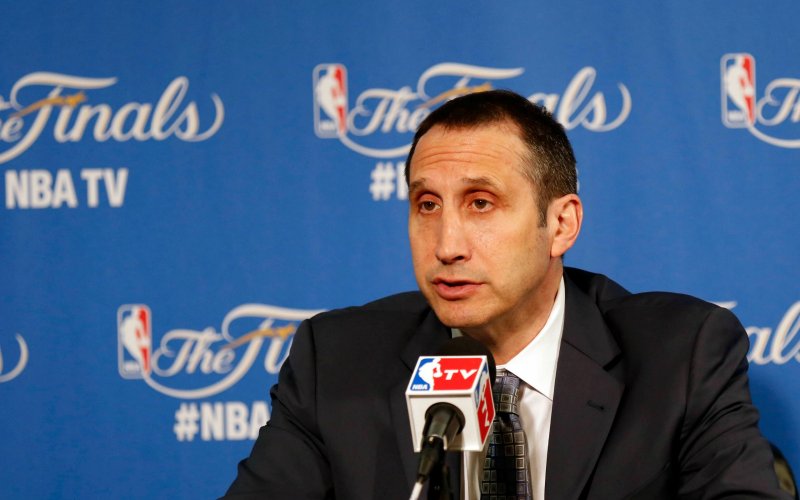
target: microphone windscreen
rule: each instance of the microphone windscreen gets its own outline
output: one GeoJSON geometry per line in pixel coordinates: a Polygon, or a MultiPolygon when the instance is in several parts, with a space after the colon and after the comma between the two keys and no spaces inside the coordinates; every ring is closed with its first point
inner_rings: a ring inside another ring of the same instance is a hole
{"type": "Polygon", "coordinates": [[[490,381],[494,382],[496,375],[496,369],[495,362],[491,353],[483,344],[468,336],[462,335],[462,336],[453,338],[444,343],[436,354],[436,356],[485,356],[489,369],[490,381]]]}

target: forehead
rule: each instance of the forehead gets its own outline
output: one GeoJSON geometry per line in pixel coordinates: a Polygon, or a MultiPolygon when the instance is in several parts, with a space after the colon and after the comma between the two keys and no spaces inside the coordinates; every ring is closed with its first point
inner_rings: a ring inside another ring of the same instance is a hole
{"type": "Polygon", "coordinates": [[[470,170],[479,170],[486,174],[502,175],[507,174],[519,174],[527,178],[526,170],[530,160],[529,151],[519,136],[519,130],[514,124],[502,122],[467,128],[446,128],[439,125],[435,126],[420,138],[415,149],[409,174],[411,183],[422,177],[427,177],[432,170],[443,172],[451,172],[455,175],[464,175],[470,170]]]}

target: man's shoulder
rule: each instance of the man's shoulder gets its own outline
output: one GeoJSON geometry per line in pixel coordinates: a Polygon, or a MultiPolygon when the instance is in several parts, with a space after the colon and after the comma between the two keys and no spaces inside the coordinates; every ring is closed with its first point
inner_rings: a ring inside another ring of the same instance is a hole
{"type": "Polygon", "coordinates": [[[631,293],[606,276],[576,269],[572,269],[566,274],[582,292],[587,294],[596,305],[605,321],[617,338],[630,334],[637,336],[657,336],[661,338],[665,335],[672,337],[677,333],[679,337],[692,336],[705,324],[710,321],[714,324],[724,325],[724,329],[733,332],[740,332],[740,324],[732,312],[715,304],[690,295],[663,291],[651,291],[639,293],[631,293]]]}
{"type": "Polygon", "coordinates": [[[626,312],[630,312],[639,309],[648,310],[652,313],[660,311],[666,314],[670,314],[677,311],[684,314],[704,316],[722,308],[717,305],[687,294],[662,291],[652,291],[637,293],[631,293],[613,280],[604,275],[574,268],[567,268],[565,274],[579,289],[593,300],[604,314],[626,312]]]}
{"type": "Polygon", "coordinates": [[[363,352],[370,352],[371,359],[377,362],[399,354],[410,339],[421,331],[432,332],[444,327],[438,321],[422,295],[417,292],[408,292],[382,298],[363,305],[331,310],[318,314],[307,321],[303,334],[310,336],[320,352],[336,353],[338,364],[347,358],[342,352],[349,352],[348,356],[355,356],[351,361],[364,363],[360,357],[363,352]]]}
{"type": "Polygon", "coordinates": [[[405,292],[392,295],[375,300],[360,306],[354,306],[331,310],[317,314],[309,320],[316,325],[328,325],[332,324],[345,325],[372,323],[418,322],[430,312],[430,307],[421,293],[417,292],[405,292]]]}
{"type": "Polygon", "coordinates": [[[678,313],[693,316],[705,316],[719,310],[726,310],[717,305],[694,296],[679,293],[662,291],[651,291],[647,292],[634,293],[601,303],[602,310],[607,313],[622,313],[634,310],[645,310],[651,313],[659,313],[667,315],[678,313]]]}

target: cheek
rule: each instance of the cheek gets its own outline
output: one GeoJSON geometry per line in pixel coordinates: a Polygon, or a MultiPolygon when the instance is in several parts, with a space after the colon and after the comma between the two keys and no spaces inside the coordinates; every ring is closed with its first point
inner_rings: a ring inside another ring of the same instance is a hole
{"type": "Polygon", "coordinates": [[[510,235],[508,229],[503,226],[502,222],[494,218],[487,218],[470,221],[465,232],[469,237],[475,250],[487,252],[493,254],[502,250],[502,244],[510,235]]]}
{"type": "Polygon", "coordinates": [[[412,256],[416,257],[419,253],[420,254],[425,245],[426,239],[425,235],[417,228],[410,228],[409,233],[409,242],[412,253],[412,256]]]}
{"type": "Polygon", "coordinates": [[[500,239],[500,243],[498,243],[498,236],[494,233],[487,231],[485,232],[475,232],[473,238],[473,246],[476,253],[482,254],[486,257],[493,260],[505,253],[501,237],[500,239]]]}
{"type": "Polygon", "coordinates": [[[424,274],[426,266],[430,266],[430,259],[433,254],[432,247],[430,243],[430,238],[422,231],[418,228],[409,231],[409,239],[412,262],[415,274],[419,276],[424,274]]]}
{"type": "Polygon", "coordinates": [[[416,218],[408,223],[408,233],[410,246],[413,252],[418,253],[422,255],[425,251],[429,251],[435,244],[437,233],[437,227],[434,220],[416,218]]]}
{"type": "Polygon", "coordinates": [[[540,230],[535,233],[530,235],[524,251],[520,253],[519,257],[522,261],[522,265],[526,266],[527,271],[532,277],[536,279],[540,278],[542,273],[544,273],[550,262],[550,252],[547,235],[545,231],[540,230]]]}
{"type": "Polygon", "coordinates": [[[496,217],[476,221],[470,225],[469,233],[475,248],[479,250],[490,258],[500,258],[516,260],[519,254],[529,254],[530,250],[537,244],[535,232],[528,229],[527,225],[515,220],[506,220],[496,217]]]}
{"type": "Polygon", "coordinates": [[[507,270],[512,276],[524,273],[535,273],[537,269],[547,265],[550,255],[547,243],[548,239],[545,231],[540,229],[529,229],[525,227],[518,227],[516,231],[508,231],[501,235],[487,236],[487,238],[493,238],[491,244],[494,249],[494,259],[498,265],[507,270]]]}

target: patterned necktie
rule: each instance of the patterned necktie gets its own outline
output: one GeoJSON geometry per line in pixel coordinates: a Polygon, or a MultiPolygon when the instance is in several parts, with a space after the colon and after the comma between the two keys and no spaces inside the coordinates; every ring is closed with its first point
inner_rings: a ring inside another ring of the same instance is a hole
{"type": "Polygon", "coordinates": [[[530,470],[525,433],[520,422],[518,402],[521,396],[519,377],[510,372],[499,369],[493,388],[496,413],[493,428],[493,432],[485,460],[481,485],[481,500],[523,499],[532,500],[532,492],[530,476],[530,470]]]}

